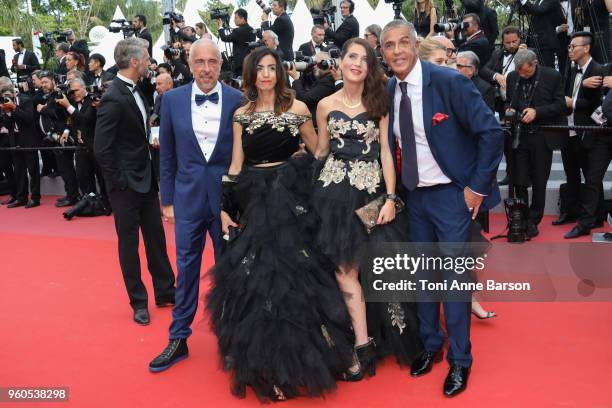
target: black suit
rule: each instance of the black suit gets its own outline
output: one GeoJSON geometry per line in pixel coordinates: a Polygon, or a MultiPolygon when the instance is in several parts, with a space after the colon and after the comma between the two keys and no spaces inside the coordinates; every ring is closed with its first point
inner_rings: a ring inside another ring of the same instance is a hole
{"type": "MultiPolygon", "coordinates": [[[[530,208],[529,221],[535,225],[539,224],[543,216],[545,204],[546,186],[551,170],[553,150],[563,148],[567,142],[568,135],[567,131],[545,130],[530,130],[530,126],[524,124],[523,131],[520,135],[520,143],[515,152],[515,159],[513,169],[516,194],[528,203],[528,188],[530,181],[532,186],[532,202],[530,208]]],[[[556,125],[567,126],[567,121],[565,115],[565,101],[562,88],[562,77],[556,70],[543,66],[538,66],[535,74],[527,81],[519,78],[517,71],[510,72],[507,79],[507,87],[508,107],[520,112],[529,107],[535,108],[536,116],[531,125],[556,125]],[[524,84],[529,84],[529,88],[525,89],[524,84]]]]}
{"type": "Polygon", "coordinates": [[[329,28],[325,31],[325,35],[328,42],[333,41],[335,46],[336,46],[340,49],[342,49],[344,43],[348,40],[355,37],[359,37],[359,22],[352,14],[346,17],[340,26],[338,26],[335,32],[329,28]]]}
{"type": "Polygon", "coordinates": [[[11,69],[11,71],[17,74],[17,78],[19,82],[24,81],[30,74],[36,70],[41,69],[37,58],[35,54],[28,50],[23,50],[22,53],[24,53],[23,61],[22,64],[26,67],[23,69],[17,69],[16,65],[18,65],[18,56],[16,53],[15,55],[11,69]]]}
{"type": "Polygon", "coordinates": [[[5,51],[2,49],[0,49],[0,77],[10,77],[10,74],[7,68],[6,64],[6,60],[5,51]]]}
{"type": "Polygon", "coordinates": [[[473,76],[472,80],[474,84],[482,96],[485,102],[492,112],[495,112],[495,88],[489,83],[478,76],[473,76]]]}
{"type": "MultiPolygon", "coordinates": [[[[152,276],[156,302],[174,300],[174,275],[167,254],[165,235],[161,221],[157,182],[153,173],[148,140],[149,130],[130,88],[118,77],[113,80],[111,88],[103,95],[98,112],[94,144],[95,155],[103,172],[115,219],[115,224],[119,242],[119,258],[123,275],[131,306],[136,310],[147,307],[147,291],[141,279],[140,258],[138,254],[139,228],[142,232],[145,245],[149,271],[152,276]]],[[[140,96],[144,103],[146,112],[148,112],[148,105],[144,96],[140,96]]]]}
{"type": "Polygon", "coordinates": [[[146,27],[144,28],[143,28],[141,32],[136,33],[135,36],[142,39],[147,40],[149,44],[148,49],[149,55],[152,59],[152,52],[153,40],[151,35],[148,29],[146,27]]]}
{"type": "Polygon", "coordinates": [[[296,98],[307,105],[313,118],[313,122],[316,126],[316,111],[318,102],[322,99],[334,93],[335,91],[335,82],[331,74],[328,74],[323,77],[315,81],[313,85],[308,89],[305,88],[301,78],[293,82],[292,86],[296,93],[296,98]]]}
{"type": "Polygon", "coordinates": [[[65,61],[65,56],[58,61],[58,66],[56,70],[56,74],[61,75],[66,75],[68,71],[67,68],[65,61]]]}
{"type": "MultiPolygon", "coordinates": [[[[111,81],[113,80],[115,76],[113,73],[103,70],[100,74],[101,84],[103,84],[106,82],[111,81]]],[[[86,75],[85,79],[86,85],[93,85],[96,79],[96,75],[92,72],[90,72],[86,75]]]]}
{"type": "Polygon", "coordinates": [[[554,68],[554,61],[555,53],[558,52],[559,45],[555,27],[563,23],[563,14],[559,0],[541,0],[534,3],[529,0],[520,8],[533,17],[532,22],[532,26],[530,29],[527,40],[527,45],[531,48],[537,49],[539,53],[538,57],[543,65],[554,68]]]}
{"type": "Polygon", "coordinates": [[[482,11],[479,15],[481,22],[481,26],[488,40],[490,49],[493,49],[496,41],[499,35],[498,17],[496,11],[493,9],[485,6],[482,11]]]}
{"type": "MultiPolygon", "coordinates": [[[[504,65],[504,60],[505,56],[503,48],[496,48],[493,52],[487,63],[479,71],[479,76],[483,79],[491,84],[495,89],[499,89],[499,85],[494,78],[495,74],[499,74],[503,75],[507,74],[510,69],[510,65],[514,58],[511,54],[507,56],[509,57],[506,61],[506,65],[504,65]]],[[[494,110],[500,114],[500,118],[504,119],[505,108],[505,104],[500,95],[496,96],[494,110]]]]}
{"type": "Polygon", "coordinates": [[[458,49],[459,52],[468,51],[472,51],[479,57],[480,63],[479,67],[484,66],[488,61],[490,57],[491,53],[491,49],[487,38],[482,31],[473,36],[473,37],[459,44],[458,49]]]}
{"type": "Polygon", "coordinates": [[[256,40],[256,36],[253,32],[253,28],[247,24],[245,24],[235,28],[228,33],[226,29],[219,29],[219,35],[220,39],[225,42],[232,42],[233,61],[232,66],[234,75],[241,76],[242,74],[243,61],[250,51],[247,43],[252,42],[256,40]]]}
{"type": "MultiPolygon", "coordinates": [[[[311,57],[315,56],[317,52],[313,44],[312,40],[305,43],[301,44],[298,50],[299,51],[305,56],[311,57]]],[[[320,51],[327,51],[327,49],[322,43],[320,47],[319,46],[320,51]]]]}
{"type": "Polygon", "coordinates": [[[292,46],[294,37],[294,27],[290,18],[287,13],[283,13],[275,19],[274,23],[271,26],[269,21],[263,22],[261,25],[262,31],[271,30],[276,33],[279,39],[279,47],[283,54],[285,60],[290,61],[294,61],[294,55],[292,46]]]}

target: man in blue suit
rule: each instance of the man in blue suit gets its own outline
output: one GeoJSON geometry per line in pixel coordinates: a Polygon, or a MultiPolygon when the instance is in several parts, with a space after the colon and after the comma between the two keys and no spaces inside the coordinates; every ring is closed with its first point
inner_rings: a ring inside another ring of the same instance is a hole
{"type": "MultiPolygon", "coordinates": [[[[503,135],[502,130],[473,83],[454,70],[419,61],[415,49],[416,35],[413,25],[403,20],[394,20],[385,26],[381,40],[384,57],[395,75],[387,84],[391,100],[389,135],[390,146],[398,146],[401,150],[400,179],[407,191],[406,202],[410,223],[410,239],[414,242],[470,242],[471,223],[480,210],[490,209],[500,201],[500,194],[495,178],[503,149],[503,135]]],[[[444,302],[445,319],[449,338],[448,358],[450,369],[444,384],[444,394],[452,397],[466,388],[472,360],[470,337],[470,302],[444,302]]],[[[421,336],[426,350],[412,365],[411,374],[418,377],[430,371],[434,362],[441,360],[444,337],[439,325],[440,311],[439,302],[419,302],[418,309],[421,336]]]]}
{"type": "Polygon", "coordinates": [[[216,257],[219,252],[222,240],[220,216],[221,190],[221,176],[227,173],[231,159],[233,142],[232,121],[234,111],[239,107],[242,93],[219,82],[219,78],[222,62],[220,50],[215,43],[207,39],[200,39],[191,46],[189,65],[194,78],[194,82],[163,94],[160,122],[160,188],[164,219],[175,223],[176,249],[178,274],[174,308],[168,347],[148,365],[151,372],[157,372],[165,370],[188,355],[187,340],[191,333],[190,327],[195,315],[199,298],[200,273],[206,232],[210,234],[216,257]]]}

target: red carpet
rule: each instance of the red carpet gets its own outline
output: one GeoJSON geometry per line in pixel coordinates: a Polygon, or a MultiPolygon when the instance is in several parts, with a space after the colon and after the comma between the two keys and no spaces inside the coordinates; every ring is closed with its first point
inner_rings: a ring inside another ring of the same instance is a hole
{"type": "MultiPolygon", "coordinates": [[[[251,392],[245,400],[236,399],[229,393],[229,376],[219,369],[215,339],[210,332],[200,309],[190,342],[190,357],[166,372],[155,375],[148,372],[147,364],[166,344],[172,309],[155,309],[143,251],[143,274],[150,296],[151,326],[141,327],[133,323],[117,259],[116,239],[112,217],[76,218],[69,222],[62,219],[60,210],[53,207],[54,197],[46,197],[41,207],[29,210],[0,208],[0,263],[2,270],[0,304],[2,332],[0,347],[0,386],[70,386],[69,404],[0,403],[0,407],[60,406],[89,407],[194,407],[260,406],[251,392]]],[[[612,328],[612,303],[500,303],[484,305],[499,314],[498,318],[484,322],[473,320],[472,333],[474,363],[468,390],[453,400],[442,397],[442,383],[447,371],[445,363],[436,365],[431,374],[416,380],[390,360],[381,366],[374,378],[357,383],[340,383],[337,392],[324,399],[302,398],[282,404],[283,407],[304,406],[359,407],[612,407],[612,395],[609,390],[612,328]]],[[[553,228],[546,217],[537,241],[548,242],[563,241],[562,236],[571,226],[553,228]]],[[[173,228],[166,226],[170,258],[175,265],[173,228]]],[[[498,214],[492,218],[492,232],[501,232],[504,220],[498,214]]],[[[211,266],[211,252],[207,246],[204,268],[211,266]]]]}

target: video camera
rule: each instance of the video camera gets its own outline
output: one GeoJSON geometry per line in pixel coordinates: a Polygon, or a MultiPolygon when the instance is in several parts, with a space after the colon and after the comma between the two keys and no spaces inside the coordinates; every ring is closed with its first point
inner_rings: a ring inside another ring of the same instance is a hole
{"type": "Polygon", "coordinates": [[[331,21],[332,21],[337,10],[336,6],[332,6],[325,9],[310,8],[310,12],[313,16],[313,25],[322,25],[326,22],[331,25],[331,21]]]}
{"type": "Polygon", "coordinates": [[[174,12],[166,12],[163,17],[162,22],[163,25],[170,25],[172,22],[177,23],[183,23],[184,21],[184,17],[180,14],[178,14],[174,12]]]}
{"type": "Polygon", "coordinates": [[[73,34],[69,31],[63,31],[56,30],[51,32],[44,32],[40,38],[41,44],[45,44],[51,46],[56,43],[67,42],[67,37],[73,34]]]}
{"type": "Polygon", "coordinates": [[[451,32],[462,31],[468,27],[470,23],[460,21],[457,19],[450,19],[444,23],[438,23],[434,24],[434,32],[438,33],[451,32]]]}
{"type": "Polygon", "coordinates": [[[124,38],[128,38],[134,34],[136,30],[134,25],[124,19],[118,19],[116,20],[112,20],[108,28],[109,32],[116,33],[123,32],[124,38]]]}
{"type": "Polygon", "coordinates": [[[389,4],[393,4],[392,5],[394,12],[394,19],[401,19],[401,11],[403,4],[404,0],[385,0],[385,3],[389,4]]]}
{"type": "Polygon", "coordinates": [[[272,10],[271,9],[263,0],[256,0],[257,5],[262,9],[265,14],[267,14],[271,13],[272,10]]]}
{"type": "Polygon", "coordinates": [[[214,21],[215,20],[222,20],[225,27],[228,27],[230,23],[230,8],[228,7],[225,7],[221,8],[215,8],[210,11],[210,19],[214,21]]]}
{"type": "Polygon", "coordinates": [[[181,47],[177,48],[167,47],[162,47],[164,52],[164,56],[169,60],[173,60],[175,56],[180,56],[184,51],[185,50],[181,47]]]}
{"type": "Polygon", "coordinates": [[[102,96],[105,91],[105,89],[100,86],[96,85],[90,85],[85,87],[87,91],[91,96],[94,101],[100,100],[102,96]]]}

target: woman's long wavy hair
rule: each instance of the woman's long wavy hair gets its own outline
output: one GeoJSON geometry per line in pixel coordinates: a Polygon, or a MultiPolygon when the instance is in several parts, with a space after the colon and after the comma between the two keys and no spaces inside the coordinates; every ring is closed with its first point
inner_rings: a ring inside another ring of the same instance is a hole
{"type": "Polygon", "coordinates": [[[379,120],[389,113],[389,98],[383,96],[387,93],[384,81],[384,72],[380,62],[376,56],[374,50],[366,40],[361,38],[352,38],[344,43],[341,55],[342,60],[347,54],[350,47],[354,45],[358,45],[364,48],[366,53],[368,72],[365,81],[362,96],[362,102],[367,112],[369,120],[379,120]]]}
{"type": "Polygon", "coordinates": [[[258,97],[258,90],[256,86],[257,76],[258,72],[257,67],[260,62],[265,56],[270,55],[275,59],[276,67],[275,101],[274,108],[275,113],[278,114],[288,111],[292,105],[295,97],[294,91],[287,87],[286,72],[282,64],[279,54],[273,50],[266,47],[261,47],[252,51],[246,58],[244,62],[243,75],[243,99],[242,106],[248,105],[246,112],[251,113],[255,111],[258,97]]]}

